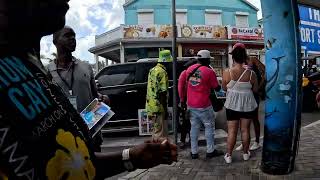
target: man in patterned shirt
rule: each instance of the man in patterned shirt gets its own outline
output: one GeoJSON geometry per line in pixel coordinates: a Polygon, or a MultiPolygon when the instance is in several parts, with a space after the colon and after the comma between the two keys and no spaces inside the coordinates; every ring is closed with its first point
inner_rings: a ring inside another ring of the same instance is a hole
{"type": "Polygon", "coordinates": [[[168,137],[167,110],[167,94],[169,83],[168,79],[168,75],[165,67],[163,63],[172,62],[172,58],[170,50],[164,50],[159,52],[159,57],[158,62],[156,66],[150,70],[148,77],[147,95],[146,100],[147,100],[146,104],[146,108],[149,120],[153,122],[153,138],[164,137],[168,137]]]}

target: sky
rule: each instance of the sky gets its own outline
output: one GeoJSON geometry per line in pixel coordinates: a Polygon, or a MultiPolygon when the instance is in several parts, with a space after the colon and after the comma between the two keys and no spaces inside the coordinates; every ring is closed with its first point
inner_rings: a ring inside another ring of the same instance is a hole
{"type": "MultiPolygon", "coordinates": [[[[94,55],[87,50],[95,45],[95,35],[101,34],[117,27],[121,24],[124,24],[124,11],[122,6],[125,0],[72,0],[69,2],[70,8],[66,16],[66,24],[74,29],[77,35],[77,46],[76,51],[72,54],[79,59],[86,61],[90,63],[95,63],[94,55]]],[[[41,55],[44,55],[45,57],[52,58],[52,53],[56,52],[56,49],[52,42],[52,35],[42,38],[41,43],[41,55]]],[[[260,0],[247,0],[260,9],[261,9],[260,0]]],[[[262,18],[261,17],[261,11],[258,12],[258,19],[262,18]]]]}

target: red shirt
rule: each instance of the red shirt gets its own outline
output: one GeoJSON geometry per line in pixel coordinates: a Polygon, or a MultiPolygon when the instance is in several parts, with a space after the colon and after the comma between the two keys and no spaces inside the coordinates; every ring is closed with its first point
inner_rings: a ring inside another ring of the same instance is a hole
{"type": "MultiPolygon", "coordinates": [[[[213,90],[219,86],[217,78],[215,73],[211,68],[204,66],[202,66],[191,76],[187,85],[187,105],[192,108],[206,108],[212,105],[209,97],[212,89],[213,90]]],[[[187,69],[185,75],[185,80],[194,70],[194,69],[201,65],[195,64],[187,69]]],[[[180,78],[179,80],[179,85],[180,83],[180,78]]]]}

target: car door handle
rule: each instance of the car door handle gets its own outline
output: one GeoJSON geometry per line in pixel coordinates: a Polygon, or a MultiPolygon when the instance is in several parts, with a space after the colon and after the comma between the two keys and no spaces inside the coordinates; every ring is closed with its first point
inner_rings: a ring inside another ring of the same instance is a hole
{"type": "Polygon", "coordinates": [[[137,93],[139,91],[135,90],[130,90],[126,91],[126,93],[137,93]]]}

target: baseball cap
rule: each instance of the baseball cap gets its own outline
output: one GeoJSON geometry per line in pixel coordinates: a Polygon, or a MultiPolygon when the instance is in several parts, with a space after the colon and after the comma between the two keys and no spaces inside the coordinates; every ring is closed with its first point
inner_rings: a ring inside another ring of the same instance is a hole
{"type": "Polygon", "coordinates": [[[212,59],[211,54],[210,56],[210,51],[206,50],[201,50],[197,53],[198,59],[212,59]]]}
{"type": "Polygon", "coordinates": [[[173,60],[171,53],[171,51],[169,50],[163,50],[159,52],[159,57],[158,62],[172,62],[173,60]]]}
{"type": "Polygon", "coordinates": [[[228,53],[231,54],[232,54],[235,49],[238,48],[246,49],[245,45],[242,43],[236,43],[233,47],[232,51],[228,53]]]}

